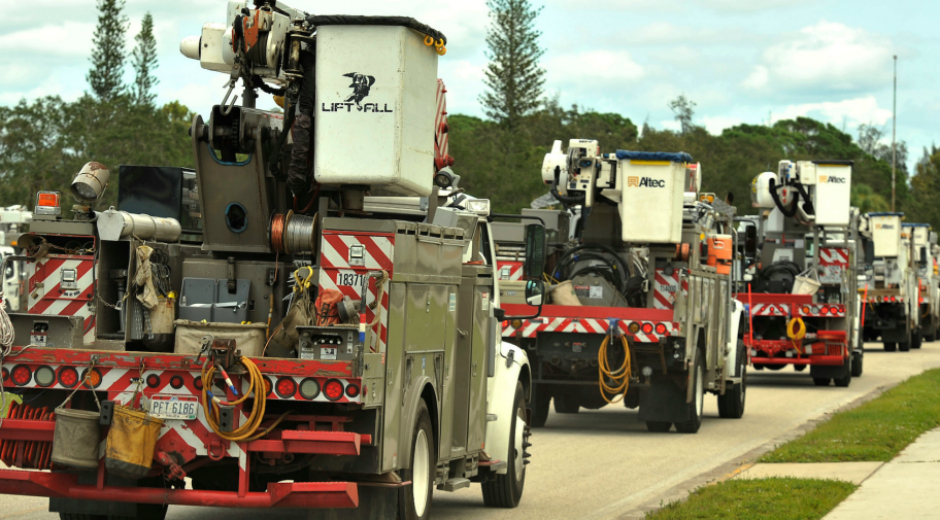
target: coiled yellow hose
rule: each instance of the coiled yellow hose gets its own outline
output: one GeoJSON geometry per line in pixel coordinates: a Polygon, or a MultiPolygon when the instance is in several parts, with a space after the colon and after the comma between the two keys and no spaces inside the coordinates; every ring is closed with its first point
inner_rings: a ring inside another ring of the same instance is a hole
{"type": "Polygon", "coordinates": [[[609,403],[615,403],[621,401],[626,394],[629,386],[629,380],[632,374],[631,356],[629,346],[625,336],[620,336],[625,355],[623,364],[616,370],[611,370],[607,358],[607,349],[609,345],[611,336],[606,335],[599,349],[598,355],[599,371],[599,387],[602,397],[609,403]],[[613,399],[609,398],[607,394],[618,395],[620,396],[613,399]],[[613,382],[614,386],[607,385],[607,378],[613,382]]]}

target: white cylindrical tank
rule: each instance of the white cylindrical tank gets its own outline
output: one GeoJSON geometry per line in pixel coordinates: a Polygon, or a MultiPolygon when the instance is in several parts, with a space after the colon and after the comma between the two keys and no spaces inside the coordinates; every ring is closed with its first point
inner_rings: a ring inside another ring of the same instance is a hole
{"type": "Polygon", "coordinates": [[[177,219],[154,217],[147,215],[116,211],[113,207],[107,211],[98,214],[97,224],[99,235],[102,240],[115,241],[132,236],[144,240],[152,240],[160,242],[178,242],[181,232],[181,227],[177,219]]]}
{"type": "Polygon", "coordinates": [[[555,140],[551,151],[544,156],[542,167],[542,178],[545,185],[552,185],[555,180],[555,171],[556,167],[560,168],[559,180],[564,185],[567,181],[567,156],[562,150],[562,140],[555,140]]]}
{"type": "Polygon", "coordinates": [[[770,172],[763,172],[755,177],[752,182],[751,191],[752,206],[756,208],[772,209],[775,205],[774,201],[771,195],[770,184],[771,179],[776,180],[777,174],[770,172]]]}

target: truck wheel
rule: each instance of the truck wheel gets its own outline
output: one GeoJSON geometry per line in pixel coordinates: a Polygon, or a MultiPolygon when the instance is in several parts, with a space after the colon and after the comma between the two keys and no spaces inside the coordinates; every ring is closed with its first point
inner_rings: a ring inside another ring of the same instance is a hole
{"type": "Polygon", "coordinates": [[[704,371],[702,365],[702,356],[701,354],[696,357],[696,361],[693,370],[693,395],[692,402],[686,404],[689,420],[675,423],[676,431],[682,433],[694,434],[698,432],[702,423],[704,404],[704,371]]]}
{"type": "Polygon", "coordinates": [[[853,377],[860,377],[863,372],[863,354],[859,352],[854,354],[852,358],[851,372],[853,377]]]}
{"type": "Polygon", "coordinates": [[[831,379],[829,378],[820,378],[814,377],[813,379],[815,387],[816,386],[824,387],[829,386],[831,379]]]}
{"type": "Polygon", "coordinates": [[[742,417],[745,409],[747,364],[742,347],[739,342],[738,368],[737,372],[741,374],[741,382],[733,384],[731,388],[725,390],[725,395],[718,395],[718,401],[719,417],[726,418],[738,419],[742,417]]]}
{"type": "Polygon", "coordinates": [[[898,350],[901,352],[906,352],[910,351],[911,347],[911,342],[899,342],[898,345],[898,350]]]}
{"type": "Polygon", "coordinates": [[[897,348],[897,343],[893,342],[884,342],[883,345],[884,351],[889,352],[895,352],[897,348]]]}
{"type": "Polygon", "coordinates": [[[647,421],[646,425],[649,432],[658,433],[665,433],[670,431],[672,423],[668,422],[658,421],[647,421]]]}
{"type": "Polygon", "coordinates": [[[844,388],[849,386],[851,382],[852,376],[851,370],[846,370],[846,372],[844,376],[840,378],[833,378],[833,381],[836,387],[840,387],[844,388]]]}
{"type": "Polygon", "coordinates": [[[911,349],[920,349],[924,340],[923,334],[919,333],[913,333],[911,339],[911,349]]]}
{"type": "Polygon", "coordinates": [[[412,439],[411,468],[402,471],[403,480],[412,482],[411,486],[404,486],[399,492],[399,506],[400,510],[399,519],[404,520],[428,520],[430,516],[430,508],[435,479],[437,461],[433,431],[430,415],[426,404],[422,398],[419,402],[412,439]]]}
{"type": "Polygon", "coordinates": [[[517,507],[521,499],[524,488],[528,454],[526,450],[528,446],[528,434],[526,430],[524,392],[521,383],[517,383],[513,421],[510,431],[511,447],[507,458],[508,470],[505,475],[497,474],[495,480],[486,481],[482,485],[484,504],[488,507],[513,508],[517,507]]]}
{"type": "Polygon", "coordinates": [[[578,413],[580,406],[576,397],[569,395],[560,396],[557,395],[553,396],[555,412],[559,414],[574,414],[578,413]]]}
{"type": "Polygon", "coordinates": [[[546,387],[542,385],[534,385],[533,392],[533,398],[531,403],[532,417],[532,427],[541,428],[546,424],[549,411],[549,407],[551,400],[551,395],[546,387]]]}

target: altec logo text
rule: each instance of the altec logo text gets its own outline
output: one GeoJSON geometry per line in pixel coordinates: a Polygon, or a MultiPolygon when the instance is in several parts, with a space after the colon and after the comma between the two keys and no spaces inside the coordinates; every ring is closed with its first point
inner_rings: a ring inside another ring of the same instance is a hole
{"type": "Polygon", "coordinates": [[[627,187],[642,187],[665,188],[666,184],[666,180],[659,180],[646,177],[628,176],[627,181],[627,187]]]}
{"type": "Polygon", "coordinates": [[[833,176],[819,175],[819,183],[824,183],[845,184],[846,182],[846,178],[842,177],[833,176]]]}

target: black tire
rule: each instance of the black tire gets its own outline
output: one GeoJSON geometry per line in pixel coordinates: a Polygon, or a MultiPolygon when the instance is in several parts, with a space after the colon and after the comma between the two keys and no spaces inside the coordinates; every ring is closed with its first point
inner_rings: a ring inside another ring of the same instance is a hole
{"type": "Polygon", "coordinates": [[[924,339],[923,335],[919,333],[913,333],[911,339],[911,349],[921,349],[924,339]]]}
{"type": "Polygon", "coordinates": [[[909,352],[911,348],[911,343],[909,342],[899,342],[898,345],[898,351],[903,352],[909,352]]]}
{"type": "Polygon", "coordinates": [[[664,433],[669,432],[673,424],[669,422],[657,421],[647,421],[646,425],[649,432],[658,433],[664,433]]]}
{"type": "Polygon", "coordinates": [[[832,378],[820,378],[814,377],[813,379],[815,387],[816,386],[824,387],[829,386],[831,379],[832,378]]]}
{"type": "Polygon", "coordinates": [[[741,375],[741,382],[733,384],[730,389],[726,389],[724,395],[718,395],[718,402],[719,416],[723,418],[740,419],[744,414],[746,398],[746,387],[747,365],[746,357],[743,351],[743,346],[739,341],[738,350],[738,371],[741,375]]]}
{"type": "Polygon", "coordinates": [[[519,419],[525,420],[525,410],[524,391],[521,383],[517,383],[513,416],[513,420],[510,430],[510,452],[507,457],[508,470],[505,475],[496,474],[496,478],[482,483],[482,488],[484,503],[487,507],[514,508],[520,503],[524,489],[528,454],[528,432],[522,432],[521,437],[522,445],[517,447],[517,427],[520,423],[519,419]]]}
{"type": "Polygon", "coordinates": [[[883,346],[884,351],[889,352],[895,352],[897,349],[897,343],[893,342],[885,342],[884,341],[883,346]]]}
{"type": "Polygon", "coordinates": [[[532,412],[531,420],[532,422],[531,426],[535,428],[540,428],[545,426],[549,412],[549,408],[551,401],[551,395],[546,387],[542,385],[534,385],[533,392],[533,396],[530,405],[532,412]]]}
{"type": "Polygon", "coordinates": [[[436,444],[429,412],[426,404],[422,398],[419,403],[411,439],[412,444],[411,463],[409,468],[402,471],[403,480],[412,482],[412,484],[401,488],[399,492],[399,520],[429,520],[435,480],[437,461],[436,444]],[[423,504],[416,504],[420,493],[415,490],[416,476],[420,482],[420,476],[415,474],[415,468],[416,458],[420,457],[418,448],[419,444],[419,438],[423,438],[427,443],[427,455],[429,459],[426,465],[427,474],[426,479],[427,494],[423,504]],[[422,510],[422,514],[418,514],[418,510],[422,510]]]}
{"type": "Polygon", "coordinates": [[[692,367],[693,373],[691,384],[694,385],[692,402],[686,404],[688,420],[681,422],[676,422],[675,427],[677,432],[689,434],[694,434],[698,432],[702,423],[704,407],[704,372],[702,359],[703,355],[700,352],[696,357],[695,365],[692,367]]]}
{"type": "Polygon", "coordinates": [[[852,377],[851,370],[847,370],[844,376],[840,378],[833,378],[833,381],[836,387],[844,388],[850,386],[851,381],[852,377]]]}
{"type": "Polygon", "coordinates": [[[559,414],[575,414],[579,412],[580,406],[576,397],[571,395],[554,395],[553,398],[555,412],[559,414]]]}
{"type": "Polygon", "coordinates": [[[793,367],[796,372],[801,372],[805,370],[807,366],[808,365],[802,364],[795,364],[793,367]]]}
{"type": "Polygon", "coordinates": [[[853,354],[852,358],[851,373],[853,377],[860,377],[863,373],[863,363],[864,355],[860,352],[853,354]]]}

